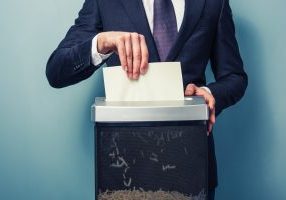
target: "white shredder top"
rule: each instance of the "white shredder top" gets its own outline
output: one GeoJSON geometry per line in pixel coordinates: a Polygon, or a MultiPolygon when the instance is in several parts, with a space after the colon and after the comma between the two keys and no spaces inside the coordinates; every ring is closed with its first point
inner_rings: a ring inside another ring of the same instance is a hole
{"type": "Polygon", "coordinates": [[[203,98],[201,97],[187,97],[181,101],[143,101],[123,102],[105,101],[105,97],[95,97],[95,102],[92,106],[91,113],[91,117],[92,121],[97,122],[144,122],[167,121],[189,121],[204,120],[208,120],[209,116],[208,108],[203,98]]]}

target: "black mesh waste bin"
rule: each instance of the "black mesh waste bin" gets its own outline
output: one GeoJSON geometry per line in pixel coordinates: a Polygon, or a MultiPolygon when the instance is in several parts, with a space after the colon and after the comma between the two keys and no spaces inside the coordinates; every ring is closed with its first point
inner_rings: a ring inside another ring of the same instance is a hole
{"type": "Polygon", "coordinates": [[[151,195],[181,195],[182,199],[194,199],[203,200],[207,198],[207,131],[208,108],[202,97],[191,97],[182,101],[142,102],[108,102],[103,98],[96,98],[95,103],[92,107],[92,119],[95,124],[96,195],[98,199],[108,199],[108,195],[113,195],[117,194],[118,199],[124,195],[142,195],[148,196],[152,199],[151,195]]]}

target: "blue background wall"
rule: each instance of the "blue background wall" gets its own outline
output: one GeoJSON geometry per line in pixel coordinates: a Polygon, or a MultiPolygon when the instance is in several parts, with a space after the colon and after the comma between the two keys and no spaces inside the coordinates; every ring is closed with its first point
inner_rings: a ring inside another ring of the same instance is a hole
{"type": "MultiPolygon", "coordinates": [[[[34,0],[18,1],[14,0],[6,1],[1,0],[0,15],[0,131],[0,200],[14,200],[19,199],[26,200],[79,200],[90,200],[94,199],[93,144],[93,132],[90,120],[90,107],[94,97],[103,95],[102,76],[100,70],[89,79],[77,85],[60,90],[52,89],[48,84],[45,78],[45,65],[49,55],[63,37],[75,17],[82,4],[82,0],[62,0],[38,1],[34,0]]],[[[286,70],[285,66],[286,60],[286,25],[285,0],[266,1],[262,0],[231,0],[241,51],[250,80],[246,96],[237,106],[227,110],[218,118],[215,130],[215,134],[220,184],[217,193],[217,199],[226,200],[271,199],[275,200],[286,199],[286,172],[286,158],[285,154],[286,148],[285,122],[286,106],[286,87],[284,81],[286,70]]]]}

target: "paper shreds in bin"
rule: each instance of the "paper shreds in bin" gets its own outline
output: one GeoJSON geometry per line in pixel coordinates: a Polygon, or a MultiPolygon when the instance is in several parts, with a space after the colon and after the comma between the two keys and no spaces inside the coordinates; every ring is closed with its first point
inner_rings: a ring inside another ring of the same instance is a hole
{"type": "Polygon", "coordinates": [[[173,191],[169,192],[163,191],[161,190],[153,192],[153,191],[133,190],[120,190],[116,191],[107,191],[98,195],[98,200],[204,200],[206,199],[206,195],[203,191],[197,196],[187,196],[181,193],[173,191]]]}

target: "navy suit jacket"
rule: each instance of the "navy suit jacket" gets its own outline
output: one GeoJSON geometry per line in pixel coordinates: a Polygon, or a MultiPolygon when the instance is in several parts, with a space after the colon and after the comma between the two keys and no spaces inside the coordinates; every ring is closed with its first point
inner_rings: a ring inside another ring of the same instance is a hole
{"type": "MultiPolygon", "coordinates": [[[[184,87],[191,82],[199,86],[208,86],[216,100],[216,113],[217,115],[224,109],[236,103],[243,96],[247,86],[247,76],[243,68],[243,64],[235,36],[235,30],[230,6],[228,0],[185,0],[185,9],[184,18],[177,38],[167,58],[167,61],[180,61],[183,75],[184,87]],[[209,60],[215,77],[215,82],[206,85],[205,71],[209,60]]],[[[149,62],[158,62],[160,60],[152,34],[149,27],[142,0],[85,0],[84,4],[75,23],[70,29],[65,37],[50,57],[47,64],[46,73],[50,85],[57,88],[68,86],[79,82],[91,76],[100,66],[94,66],[91,62],[91,53],[92,39],[97,33],[105,31],[116,31],[137,32],[145,36],[146,41],[149,52],[149,62]]],[[[214,187],[217,183],[213,138],[211,135],[209,142],[210,187],[214,187]]],[[[113,65],[120,65],[119,59],[117,55],[113,54],[106,62],[108,66],[113,65]]]]}

